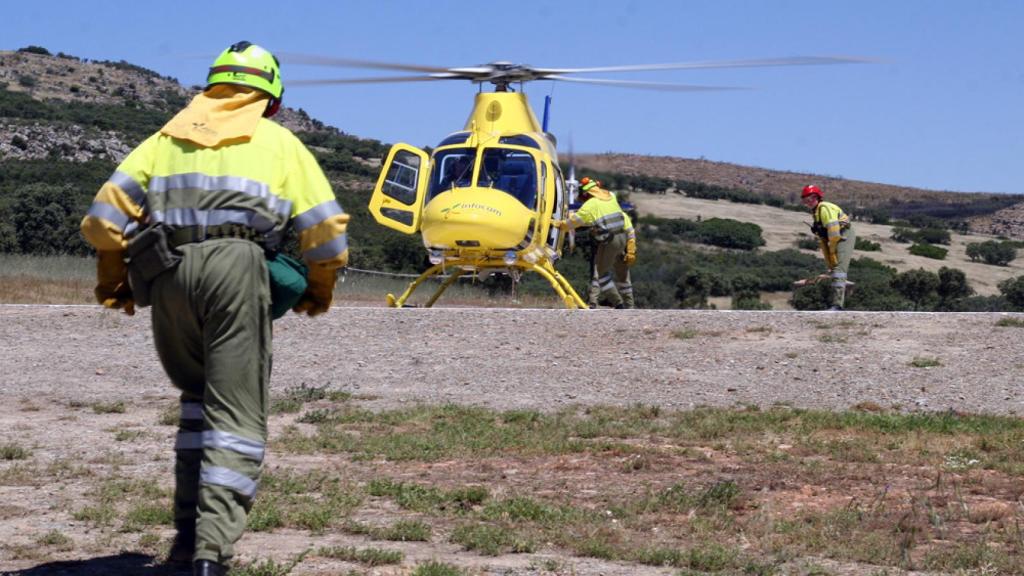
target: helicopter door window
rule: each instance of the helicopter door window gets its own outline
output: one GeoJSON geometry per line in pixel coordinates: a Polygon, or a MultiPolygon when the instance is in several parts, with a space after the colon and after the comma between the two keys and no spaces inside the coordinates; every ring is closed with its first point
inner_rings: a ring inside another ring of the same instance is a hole
{"type": "Polygon", "coordinates": [[[441,151],[437,153],[434,160],[436,168],[431,180],[430,190],[428,198],[432,198],[440,193],[456,187],[466,187],[471,185],[475,156],[475,150],[470,148],[460,148],[441,151]]]}
{"type": "Polygon", "coordinates": [[[500,149],[486,149],[483,155],[483,168],[478,179],[478,186],[499,189],[517,198],[522,204],[531,209],[535,207],[537,192],[536,167],[533,157],[528,153],[524,151],[500,149]]]}
{"type": "Polygon", "coordinates": [[[381,190],[386,195],[404,204],[412,206],[416,200],[416,190],[420,165],[420,158],[411,152],[399,151],[395,156],[390,166],[381,190]]]}

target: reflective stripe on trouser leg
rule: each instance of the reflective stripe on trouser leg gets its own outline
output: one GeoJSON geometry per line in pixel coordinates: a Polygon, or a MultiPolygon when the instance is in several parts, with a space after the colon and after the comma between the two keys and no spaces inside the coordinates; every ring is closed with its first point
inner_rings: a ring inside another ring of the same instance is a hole
{"type": "MultiPolygon", "coordinates": [[[[197,514],[198,493],[200,464],[202,455],[200,446],[192,447],[182,447],[175,443],[175,480],[174,503],[174,518],[176,523],[190,522],[194,524],[197,514]]],[[[202,402],[189,400],[189,395],[183,393],[180,410],[178,439],[187,434],[196,434],[201,432],[203,420],[202,402]]]]}
{"type": "Polygon", "coordinates": [[[177,386],[190,390],[196,387],[194,371],[184,371],[174,364],[176,359],[197,364],[201,380],[198,385],[203,402],[203,425],[200,434],[179,437],[180,454],[188,446],[201,445],[202,458],[198,496],[197,542],[194,559],[226,563],[233,555],[233,544],[241,537],[259,478],[266,431],[271,344],[267,274],[264,254],[257,245],[243,240],[219,239],[183,246],[184,259],[173,274],[162,274],[154,285],[154,333],[163,364],[177,386]]]}
{"type": "Polygon", "coordinates": [[[625,249],[626,237],[624,233],[615,234],[608,240],[599,244],[595,258],[595,267],[601,296],[612,306],[618,306],[623,303],[622,297],[616,289],[613,279],[613,270],[617,259],[621,260],[620,256],[625,249]]]}
{"type": "Polygon", "coordinates": [[[832,271],[832,286],[834,293],[833,304],[841,307],[845,307],[845,299],[847,275],[854,250],[855,242],[855,234],[852,226],[843,233],[843,241],[839,242],[837,248],[837,265],[832,271]]]}
{"type": "Polygon", "coordinates": [[[635,308],[635,303],[632,285],[630,275],[630,268],[625,262],[625,253],[624,250],[614,262],[612,274],[615,286],[618,292],[621,296],[624,308],[631,309],[635,308]]]}

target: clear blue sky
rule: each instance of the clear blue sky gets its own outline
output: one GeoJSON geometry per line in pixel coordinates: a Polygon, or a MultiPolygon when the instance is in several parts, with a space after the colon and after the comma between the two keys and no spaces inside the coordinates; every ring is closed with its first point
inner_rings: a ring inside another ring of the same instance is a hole
{"type": "MultiPolygon", "coordinates": [[[[528,83],[526,90],[539,117],[545,95],[554,94],[552,130],[564,145],[571,133],[577,152],[611,151],[697,158],[943,190],[1024,193],[1021,169],[1024,158],[1024,2],[1016,0],[752,0],[576,1],[358,1],[135,2],[94,0],[90,2],[5,2],[0,50],[35,45],[89,59],[122,59],[177,78],[186,85],[202,84],[209,59],[235,40],[246,39],[276,51],[447,66],[465,66],[500,60],[550,67],[582,67],[626,64],[811,55],[854,55],[882,59],[878,64],[602,75],[609,78],[752,87],[749,91],[710,93],[667,93],[549,82],[528,83]]],[[[374,72],[293,66],[284,68],[285,103],[354,135],[429,146],[463,126],[476,86],[460,82],[286,88],[289,79],[364,76],[374,72]]]]}

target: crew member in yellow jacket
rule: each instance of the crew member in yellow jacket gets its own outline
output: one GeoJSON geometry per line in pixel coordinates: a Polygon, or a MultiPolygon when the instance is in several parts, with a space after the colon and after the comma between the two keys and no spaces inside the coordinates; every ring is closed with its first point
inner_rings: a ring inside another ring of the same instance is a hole
{"type": "Polygon", "coordinates": [[[589,226],[591,238],[597,244],[591,272],[590,306],[595,307],[602,296],[615,308],[635,308],[635,303],[629,269],[636,260],[636,234],[630,218],[621,208],[614,194],[600,187],[597,181],[584,176],[579,183],[580,199],[586,200],[578,210],[570,214],[567,220],[553,222],[559,228],[567,230],[589,226]]]}
{"type": "Polygon", "coordinates": [[[848,215],[837,205],[823,200],[823,193],[817,185],[809,185],[804,187],[801,195],[802,201],[813,213],[813,222],[812,229],[818,237],[820,246],[828,268],[828,273],[831,278],[834,295],[830,310],[844,310],[847,276],[855,244],[855,234],[848,215]]]}
{"type": "Polygon", "coordinates": [[[337,270],[348,262],[346,228],[349,216],[342,211],[322,170],[306,147],[287,129],[269,119],[280,107],[283,91],[278,61],[271,53],[250,42],[237,42],[222,53],[209,70],[206,89],[159,131],[133,150],[99,191],[80,227],[84,236],[98,251],[97,299],[102,305],[133,314],[137,298],[150,301],[155,345],[166,373],[181,393],[180,427],[176,442],[174,513],[177,532],[168,561],[192,564],[194,575],[224,574],[255,496],[265,450],[272,344],[267,257],[278,250],[289,227],[294,227],[308,272],[308,287],[292,310],[314,316],[329,311],[337,270]],[[154,245],[165,249],[134,253],[132,242],[155,230],[164,233],[154,245]],[[145,283],[136,282],[136,264],[160,261],[155,273],[150,265],[145,283]],[[126,248],[132,256],[126,266],[126,248]]]}

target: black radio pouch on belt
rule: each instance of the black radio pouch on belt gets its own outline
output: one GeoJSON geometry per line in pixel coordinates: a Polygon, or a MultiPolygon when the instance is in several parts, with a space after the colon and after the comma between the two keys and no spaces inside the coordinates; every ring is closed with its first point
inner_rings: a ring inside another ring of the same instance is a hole
{"type": "Polygon", "coordinates": [[[128,268],[129,280],[136,305],[140,307],[150,306],[150,293],[152,282],[157,276],[166,271],[175,267],[182,259],[181,253],[171,245],[168,238],[170,231],[168,227],[159,223],[150,226],[142,230],[129,241],[126,251],[128,258],[128,268]]]}

